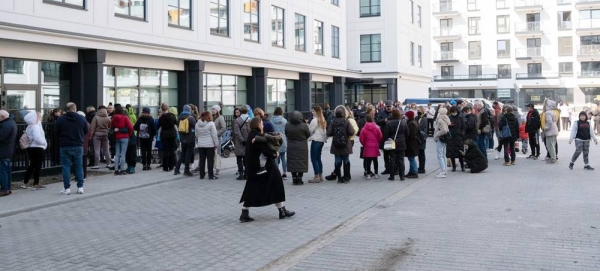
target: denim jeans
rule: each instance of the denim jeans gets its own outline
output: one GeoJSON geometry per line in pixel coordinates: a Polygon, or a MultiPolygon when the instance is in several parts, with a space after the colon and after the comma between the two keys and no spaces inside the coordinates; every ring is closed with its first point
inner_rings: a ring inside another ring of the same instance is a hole
{"type": "Polygon", "coordinates": [[[311,148],[310,153],[311,161],[315,175],[324,173],[323,172],[323,166],[321,158],[322,151],[323,145],[324,147],[324,142],[320,142],[312,140],[311,144],[311,148]]]}
{"type": "Polygon", "coordinates": [[[11,190],[11,184],[12,180],[11,178],[12,170],[12,166],[11,159],[0,159],[0,189],[2,192],[6,192],[10,190],[11,190]]]}
{"type": "Polygon", "coordinates": [[[281,162],[282,165],[282,170],[283,168],[282,174],[286,174],[287,170],[287,163],[286,156],[286,152],[281,152],[280,151],[279,156],[276,162],[278,162],[277,163],[278,168],[281,162]]]}
{"type": "Polygon", "coordinates": [[[502,142],[502,143],[504,147],[504,161],[507,162],[514,162],[516,158],[515,147],[515,140],[509,139],[507,139],[502,142]],[[510,156],[509,153],[509,148],[510,150],[510,156]]]}
{"type": "Polygon", "coordinates": [[[349,163],[349,155],[335,155],[335,164],[341,164],[342,162],[345,163],[349,163]]]}
{"type": "Polygon", "coordinates": [[[437,157],[441,172],[446,172],[447,168],[446,157],[446,144],[438,140],[436,144],[437,156],[437,157]]]}
{"type": "MultiPolygon", "coordinates": [[[[489,139],[488,134],[479,134],[477,138],[477,145],[479,149],[482,153],[486,160],[487,162],[487,152],[489,145],[489,139]]],[[[493,137],[491,137],[492,139],[492,146],[493,144],[493,137]]]]}
{"type": "Polygon", "coordinates": [[[126,138],[124,139],[119,139],[115,141],[115,170],[124,170],[125,168],[125,158],[129,140],[130,139],[126,138]]]}
{"type": "Polygon", "coordinates": [[[71,167],[75,167],[74,168],[75,177],[77,182],[77,187],[79,188],[83,187],[83,180],[84,176],[83,171],[83,146],[76,147],[60,147],[60,154],[62,166],[62,170],[63,184],[65,189],[69,189],[70,187],[71,167]]]}
{"type": "Polygon", "coordinates": [[[418,167],[416,159],[418,157],[412,156],[410,157],[408,157],[409,163],[409,173],[412,173],[417,174],[418,172],[418,167]]]}

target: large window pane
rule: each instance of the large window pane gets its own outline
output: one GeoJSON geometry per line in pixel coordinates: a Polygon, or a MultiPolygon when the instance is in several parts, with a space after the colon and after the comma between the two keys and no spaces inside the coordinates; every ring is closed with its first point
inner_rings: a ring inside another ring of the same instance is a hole
{"type": "Polygon", "coordinates": [[[138,78],[139,80],[138,73],[138,69],[128,68],[120,68],[118,67],[114,69],[116,69],[117,85],[118,86],[137,86],[139,85],[138,78]]]}
{"type": "Polygon", "coordinates": [[[380,0],[360,0],[360,15],[361,17],[380,16],[381,12],[380,0]]]}
{"type": "Polygon", "coordinates": [[[381,39],[380,34],[375,34],[371,35],[362,35],[360,40],[361,44],[361,62],[381,62],[381,39]]]}
{"type": "Polygon", "coordinates": [[[210,5],[210,29],[212,34],[222,35],[227,36],[229,35],[229,29],[228,25],[229,25],[228,15],[229,11],[228,6],[228,0],[211,0],[210,5]]]}
{"type": "Polygon", "coordinates": [[[323,42],[324,28],[323,30],[324,25],[323,22],[315,20],[314,23],[314,38],[315,54],[322,55],[324,54],[323,46],[323,42]]]}
{"type": "Polygon", "coordinates": [[[295,14],[295,49],[299,51],[306,51],[306,47],[305,40],[306,36],[305,31],[305,16],[299,14],[295,14]]]}
{"type": "Polygon", "coordinates": [[[271,34],[271,43],[273,46],[284,47],[284,40],[285,24],[284,9],[272,5],[271,18],[271,25],[272,29],[271,34]]]}
{"type": "Polygon", "coordinates": [[[251,41],[259,42],[259,4],[260,4],[259,0],[244,0],[244,17],[243,15],[244,23],[244,39],[251,41]]]}
{"type": "Polygon", "coordinates": [[[145,10],[146,0],[114,0],[115,14],[143,19],[145,19],[145,10]]]}
{"type": "Polygon", "coordinates": [[[191,5],[190,0],[168,0],[168,20],[170,25],[174,25],[183,27],[190,28],[191,24],[191,14],[190,10],[191,5]]]}
{"type": "Polygon", "coordinates": [[[339,27],[333,26],[332,27],[332,57],[337,58],[341,57],[340,56],[340,45],[339,47],[340,38],[339,27]]]}
{"type": "Polygon", "coordinates": [[[31,85],[35,85],[39,84],[39,61],[31,61],[15,59],[4,59],[4,84],[16,84],[31,85]]]}

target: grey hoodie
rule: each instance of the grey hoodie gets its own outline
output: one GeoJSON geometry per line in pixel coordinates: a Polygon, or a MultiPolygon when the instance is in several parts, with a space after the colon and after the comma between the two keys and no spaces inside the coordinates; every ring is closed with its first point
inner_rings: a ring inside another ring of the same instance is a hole
{"type": "Polygon", "coordinates": [[[280,153],[285,152],[287,152],[287,138],[285,134],[285,129],[287,122],[287,121],[283,116],[277,115],[275,115],[271,117],[271,122],[273,125],[275,133],[276,132],[281,134],[282,135],[282,139],[283,141],[279,150],[280,153]]]}
{"type": "Polygon", "coordinates": [[[36,112],[32,111],[23,118],[28,125],[26,129],[27,136],[29,137],[30,147],[46,149],[47,147],[47,143],[44,131],[40,121],[38,121],[38,116],[36,112]]]}
{"type": "Polygon", "coordinates": [[[548,100],[546,104],[546,111],[544,112],[545,116],[545,125],[544,132],[545,136],[557,136],[558,134],[558,128],[557,124],[558,118],[559,117],[556,112],[556,102],[551,100],[548,100]]]}

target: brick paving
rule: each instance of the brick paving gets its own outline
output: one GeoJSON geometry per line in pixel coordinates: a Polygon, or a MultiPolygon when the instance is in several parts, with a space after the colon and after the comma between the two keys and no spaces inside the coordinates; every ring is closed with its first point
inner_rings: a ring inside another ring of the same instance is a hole
{"type": "MultiPolygon", "coordinates": [[[[237,221],[241,207],[238,203],[244,184],[235,180],[234,169],[225,170],[217,181],[177,177],[157,171],[146,172],[121,178],[104,177],[87,181],[85,195],[59,196],[60,184],[52,185],[45,191],[17,191],[11,196],[0,199],[0,249],[4,255],[1,269],[10,270],[254,270],[263,268],[277,270],[519,270],[600,270],[600,216],[599,186],[595,172],[583,172],[581,161],[572,172],[566,168],[573,147],[560,140],[561,158],[558,165],[552,166],[518,157],[518,166],[503,167],[500,161],[492,161],[492,167],[484,174],[450,173],[448,179],[434,179],[435,171],[415,181],[364,180],[358,155],[353,156],[353,181],[346,186],[331,182],[293,186],[286,180],[287,207],[298,214],[290,219],[278,220],[276,207],[254,208],[250,211],[256,222],[242,224],[237,221]]],[[[600,156],[595,145],[590,156],[592,164],[600,165],[600,156]]],[[[435,169],[434,148],[429,148],[428,170],[435,169]]],[[[333,158],[324,150],[325,170],[331,169],[333,158]]],[[[223,163],[234,163],[234,158],[228,158],[223,163]]]]}

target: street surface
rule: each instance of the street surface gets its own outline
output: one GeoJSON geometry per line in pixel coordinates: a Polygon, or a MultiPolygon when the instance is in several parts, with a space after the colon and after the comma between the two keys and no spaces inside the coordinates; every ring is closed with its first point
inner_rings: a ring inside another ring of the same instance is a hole
{"type": "MultiPolygon", "coordinates": [[[[0,200],[0,250],[3,255],[0,270],[299,270],[600,270],[600,185],[597,171],[584,171],[581,156],[572,171],[567,167],[575,145],[568,145],[564,133],[559,141],[559,162],[553,165],[527,159],[520,152],[516,166],[506,167],[489,152],[490,168],[481,174],[449,172],[447,179],[436,179],[435,145],[430,137],[428,142],[426,174],[415,180],[389,182],[386,175],[377,180],[367,180],[362,177],[362,163],[357,153],[351,156],[353,180],[348,184],[329,183],[307,184],[312,172],[305,175],[303,186],[291,186],[291,177],[286,183],[287,208],[297,213],[291,219],[278,220],[276,207],[251,208],[250,215],[257,221],[242,224],[237,221],[241,211],[239,200],[245,182],[235,180],[235,158],[224,159],[220,179],[212,181],[177,176],[157,170],[116,178],[111,175],[92,178],[86,182],[84,195],[59,196],[62,184],[53,184],[43,191],[20,190],[0,200]]],[[[600,170],[600,146],[591,145],[590,164],[600,170]]],[[[334,166],[328,143],[323,153],[324,171],[328,174],[334,166]]],[[[380,172],[384,165],[380,159],[380,172]]]]}

